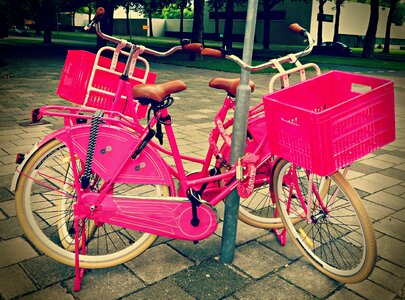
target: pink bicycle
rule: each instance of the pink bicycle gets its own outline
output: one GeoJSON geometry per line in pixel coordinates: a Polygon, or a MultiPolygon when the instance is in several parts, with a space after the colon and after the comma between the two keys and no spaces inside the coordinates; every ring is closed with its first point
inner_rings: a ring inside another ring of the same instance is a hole
{"type": "MultiPolygon", "coordinates": [[[[103,34],[96,17],[95,26],[99,35],[119,45],[118,53],[122,53],[124,47],[129,49],[128,58],[116,87],[113,104],[104,111],[89,107],[46,106],[36,111],[37,118],[47,115],[64,118],[64,127],[48,135],[21,158],[13,181],[18,218],[26,235],[38,249],[55,260],[76,268],[75,290],[79,290],[85,268],[103,268],[121,264],[132,259],[146,250],[160,236],[196,241],[206,238],[214,232],[219,221],[215,206],[236,188],[241,196],[240,219],[251,225],[274,230],[285,244],[285,231],[276,230],[285,226],[300,250],[318,270],[337,280],[344,282],[357,282],[365,279],[373,269],[376,257],[376,244],[372,226],[358,195],[338,169],[347,165],[347,161],[326,169],[320,167],[320,176],[312,171],[313,162],[295,162],[292,150],[281,153],[269,151],[268,140],[272,140],[269,130],[273,125],[268,116],[275,113],[265,102],[252,108],[249,113],[246,154],[236,165],[229,165],[231,143],[229,132],[234,118],[227,118],[228,111],[234,108],[238,79],[215,78],[209,83],[212,88],[223,89],[227,95],[215,118],[215,125],[209,137],[209,148],[204,159],[182,155],[177,145],[168,108],[174,103],[170,95],[186,89],[186,85],[178,80],[157,84],[139,84],[132,87],[128,74],[141,53],[165,56],[179,50],[190,50],[206,55],[225,57],[252,71],[274,66],[281,72],[274,77],[280,78],[283,86],[288,87],[288,75],[299,71],[303,82],[265,96],[279,95],[313,79],[305,80],[305,68],[313,67],[319,72],[315,64],[301,65],[297,58],[310,53],[313,44],[311,34],[294,24],[293,29],[308,38],[309,47],[301,52],[276,59],[255,67],[247,65],[237,57],[214,49],[203,48],[200,44],[183,44],[163,53],[103,34]],[[201,164],[201,171],[188,174],[184,171],[183,160],[201,164]],[[143,126],[137,116],[148,108],[146,122],[143,126]],[[282,68],[284,62],[295,62],[295,67],[287,71],[282,68]],[[164,130],[170,149],[161,147],[164,130]],[[175,163],[172,167],[169,158],[175,163]],[[155,136],[160,143],[154,142],[155,136]]],[[[290,115],[281,118],[288,126],[297,128],[299,119],[290,115]]],[[[300,151],[302,140],[297,143],[290,138],[286,143],[300,151]]],[[[373,143],[373,150],[388,142],[390,138],[373,143]]],[[[362,143],[360,156],[373,151],[362,143]]],[[[383,83],[379,82],[371,86],[371,93],[376,89],[383,83]]],[[[322,106],[317,104],[311,111],[319,113],[322,106]]],[[[357,121],[363,124],[366,114],[362,113],[357,121]]],[[[273,135],[287,135],[281,129],[273,135]]],[[[353,92],[364,96],[368,93],[353,92]]],[[[96,89],[95,94],[104,92],[96,89]]],[[[351,161],[358,158],[351,155],[351,161]]]]}

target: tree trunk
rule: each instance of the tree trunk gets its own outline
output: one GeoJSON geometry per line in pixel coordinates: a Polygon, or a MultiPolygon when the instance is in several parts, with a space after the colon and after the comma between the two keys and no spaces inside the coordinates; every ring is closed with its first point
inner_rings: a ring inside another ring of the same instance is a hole
{"type": "Polygon", "coordinates": [[[44,32],[43,41],[44,44],[51,44],[52,42],[52,21],[54,18],[54,12],[51,0],[44,0],[42,4],[42,10],[43,22],[42,20],[44,32]]]}
{"type": "Polygon", "coordinates": [[[393,19],[394,14],[396,9],[396,6],[398,2],[398,0],[390,0],[390,10],[387,19],[386,29],[384,42],[384,46],[382,52],[385,53],[389,53],[390,41],[390,36],[391,26],[393,19]]]}
{"type": "Polygon", "coordinates": [[[324,4],[325,4],[327,0],[319,0],[319,4],[318,23],[317,40],[317,44],[318,46],[322,44],[323,40],[322,35],[323,37],[323,26],[324,8],[324,4]]]}
{"type": "Polygon", "coordinates": [[[130,18],[129,20],[130,8],[129,4],[128,2],[125,6],[126,12],[126,29],[127,35],[131,36],[130,25],[130,18]]]}
{"type": "MultiPolygon", "coordinates": [[[[194,0],[194,15],[192,31],[192,42],[197,43],[203,43],[203,24],[204,0],[194,0]]],[[[195,53],[191,53],[189,59],[190,57],[190,60],[202,59],[202,55],[196,55],[195,53]]]]}
{"type": "Polygon", "coordinates": [[[219,41],[220,39],[219,40],[220,35],[219,30],[219,25],[218,8],[216,4],[214,8],[215,18],[215,40],[219,41]]]}
{"type": "MultiPolygon", "coordinates": [[[[98,0],[100,1],[96,2],[96,7],[104,7],[105,9],[105,13],[103,17],[100,22],[102,32],[103,32],[109,35],[112,35],[113,29],[113,20],[114,8],[114,4],[107,0],[98,0]]],[[[106,40],[103,39],[98,36],[97,37],[97,49],[99,49],[102,47],[106,46],[106,40]]]]}
{"type": "Polygon", "coordinates": [[[334,31],[333,42],[338,42],[339,40],[339,25],[340,21],[341,7],[343,1],[341,0],[336,0],[336,11],[335,18],[334,31]]]}
{"type": "Polygon", "coordinates": [[[270,14],[271,8],[269,1],[270,0],[264,0],[263,3],[264,22],[263,33],[263,48],[264,50],[268,50],[270,45],[270,34],[271,18],[270,14]]]}
{"type": "Polygon", "coordinates": [[[152,37],[154,36],[153,30],[152,17],[152,12],[150,12],[152,11],[148,12],[149,28],[149,36],[152,37]]]}
{"type": "Polygon", "coordinates": [[[370,57],[373,55],[374,51],[376,36],[377,29],[379,16],[379,0],[371,0],[370,13],[370,17],[368,27],[364,41],[364,43],[362,57],[366,57],[364,58],[370,57]]]}
{"type": "Polygon", "coordinates": [[[182,40],[184,36],[184,7],[182,4],[180,7],[180,40],[182,40]]]}
{"type": "Polygon", "coordinates": [[[92,12],[92,8],[90,4],[88,6],[88,23],[89,25],[92,19],[91,16],[92,12]]]}
{"type": "Polygon", "coordinates": [[[193,36],[192,41],[198,43],[202,43],[203,41],[203,20],[204,0],[195,0],[194,3],[194,10],[193,31],[193,36]]]}
{"type": "Polygon", "coordinates": [[[226,49],[231,49],[232,47],[232,42],[233,36],[232,38],[233,30],[233,12],[234,0],[226,0],[226,15],[223,40],[223,48],[226,49]]]}

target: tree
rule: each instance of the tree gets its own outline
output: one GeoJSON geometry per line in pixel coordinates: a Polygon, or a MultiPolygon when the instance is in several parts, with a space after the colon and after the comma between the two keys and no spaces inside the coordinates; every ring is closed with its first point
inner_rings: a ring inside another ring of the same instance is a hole
{"type": "Polygon", "coordinates": [[[232,43],[233,37],[232,39],[233,29],[233,18],[234,4],[234,0],[226,0],[225,22],[224,28],[223,41],[223,45],[222,45],[224,49],[231,49],[232,47],[232,43]]]}
{"type": "Polygon", "coordinates": [[[401,2],[400,2],[398,3],[397,3],[393,19],[393,23],[398,26],[401,26],[405,21],[405,3],[401,2]]]}
{"type": "Polygon", "coordinates": [[[127,35],[129,35],[131,39],[130,21],[129,18],[130,10],[135,7],[135,3],[132,1],[128,1],[124,4],[126,15],[126,29],[127,35]]]}
{"type": "Polygon", "coordinates": [[[270,36],[271,16],[271,11],[275,5],[279,3],[284,0],[262,0],[263,10],[264,23],[263,32],[263,49],[268,50],[270,45],[270,36]]]}
{"type": "Polygon", "coordinates": [[[339,40],[339,25],[340,21],[341,7],[344,4],[345,0],[335,0],[336,7],[335,5],[335,7],[336,11],[335,16],[334,33],[333,42],[338,42],[339,40]]]}
{"type": "Polygon", "coordinates": [[[214,13],[215,23],[215,39],[218,40],[219,40],[220,35],[219,30],[219,10],[220,10],[224,7],[225,3],[226,0],[208,0],[207,3],[209,7],[209,11],[214,13]]]}
{"type": "Polygon", "coordinates": [[[317,40],[317,45],[321,45],[323,41],[323,30],[324,12],[324,5],[325,5],[327,1],[332,1],[330,0],[319,0],[319,4],[318,9],[319,9],[318,14],[317,20],[318,20],[317,40]]]}
{"type": "Polygon", "coordinates": [[[88,23],[90,23],[92,19],[91,17],[95,12],[95,2],[89,2],[89,3],[81,7],[77,10],[78,13],[87,14],[88,16],[88,23]]]}
{"type": "MultiPolygon", "coordinates": [[[[103,17],[100,22],[100,26],[101,26],[103,32],[109,35],[112,35],[113,29],[113,17],[114,11],[116,7],[115,2],[112,0],[97,0],[96,3],[96,7],[102,7],[105,9],[105,13],[103,17]]],[[[102,47],[106,46],[107,42],[103,39],[101,37],[97,36],[97,49],[99,49],[102,47]]]]}
{"type": "Polygon", "coordinates": [[[55,13],[56,12],[55,7],[51,0],[43,0],[42,3],[42,10],[41,8],[42,13],[43,23],[42,21],[44,33],[43,38],[43,43],[46,44],[51,44],[52,42],[52,27],[53,23],[52,20],[54,19],[55,13]]]}
{"type": "Polygon", "coordinates": [[[389,13],[387,19],[386,29],[384,42],[384,46],[382,52],[385,53],[389,53],[390,42],[391,26],[394,20],[394,17],[397,5],[399,2],[399,0],[390,0],[389,2],[390,6],[389,13]]]}
{"type": "Polygon", "coordinates": [[[168,4],[168,1],[164,1],[144,0],[139,0],[141,1],[136,1],[134,7],[136,11],[143,14],[147,16],[149,23],[149,33],[152,38],[154,36],[153,32],[152,15],[155,13],[161,13],[162,9],[168,4]]]}
{"type": "MultiPolygon", "coordinates": [[[[203,20],[204,4],[204,0],[194,0],[194,17],[192,29],[192,42],[197,43],[203,43],[203,20]]],[[[194,53],[190,53],[190,60],[195,60],[197,57],[194,53]]],[[[200,58],[201,60],[201,56],[197,56],[200,58]]]]}
{"type": "Polygon", "coordinates": [[[174,0],[173,5],[179,9],[180,17],[180,39],[183,39],[184,33],[184,13],[186,9],[190,7],[191,3],[191,0],[174,0]]]}
{"type": "Polygon", "coordinates": [[[374,52],[375,42],[379,16],[379,0],[371,0],[370,11],[370,15],[368,27],[364,41],[363,51],[362,56],[363,57],[367,58],[372,56],[374,52]]]}

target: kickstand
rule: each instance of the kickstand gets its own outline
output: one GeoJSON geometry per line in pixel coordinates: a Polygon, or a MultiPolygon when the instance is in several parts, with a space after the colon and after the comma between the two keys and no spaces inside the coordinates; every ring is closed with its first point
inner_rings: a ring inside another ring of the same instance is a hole
{"type": "Polygon", "coordinates": [[[277,237],[281,246],[285,246],[286,242],[286,228],[285,229],[284,227],[280,233],[279,229],[273,229],[273,230],[277,237]]]}
{"type": "Polygon", "coordinates": [[[82,253],[84,256],[86,253],[86,242],[85,223],[85,219],[81,219],[75,214],[74,220],[75,236],[75,272],[74,285],[73,290],[76,292],[80,291],[81,287],[81,283],[85,273],[85,269],[80,267],[80,262],[79,258],[80,250],[80,243],[79,234],[80,236],[79,228],[79,224],[80,220],[82,222],[81,226],[82,230],[81,243],[82,243],[81,247],[82,253]]]}

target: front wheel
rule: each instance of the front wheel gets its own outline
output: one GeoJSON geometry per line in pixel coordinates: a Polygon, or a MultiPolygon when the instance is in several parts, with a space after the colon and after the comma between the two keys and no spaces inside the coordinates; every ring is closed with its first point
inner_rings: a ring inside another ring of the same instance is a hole
{"type": "Polygon", "coordinates": [[[340,173],[336,172],[328,177],[322,177],[314,174],[310,176],[310,172],[282,159],[275,167],[273,186],[276,203],[281,217],[293,241],[306,258],[320,271],[333,279],[346,283],[355,283],[364,280],[372,272],[376,258],[376,243],[371,222],[357,193],[340,173]],[[298,218],[302,221],[295,223],[291,221],[298,218]]]}
{"type": "MultiPolygon", "coordinates": [[[[63,143],[55,139],[41,146],[31,157],[22,170],[16,189],[16,209],[19,221],[26,235],[37,248],[52,259],[71,266],[75,266],[74,253],[74,237],[75,233],[73,207],[76,201],[76,191],[73,184],[75,180],[71,167],[75,163],[79,173],[83,170],[83,163],[77,156],[72,160],[68,149],[63,143]]],[[[80,255],[80,267],[85,268],[104,268],[121,264],[137,256],[147,249],[156,239],[156,235],[148,234],[109,224],[94,224],[92,220],[84,219],[79,228],[80,238],[82,229],[86,230],[85,235],[86,241],[79,240],[79,248],[86,244],[86,255],[80,255]]],[[[168,188],[152,185],[137,185],[115,184],[112,192],[118,196],[161,195],[168,195],[168,188]]],[[[102,184],[102,179],[96,174],[92,174],[91,190],[97,192],[102,184]]]]}

